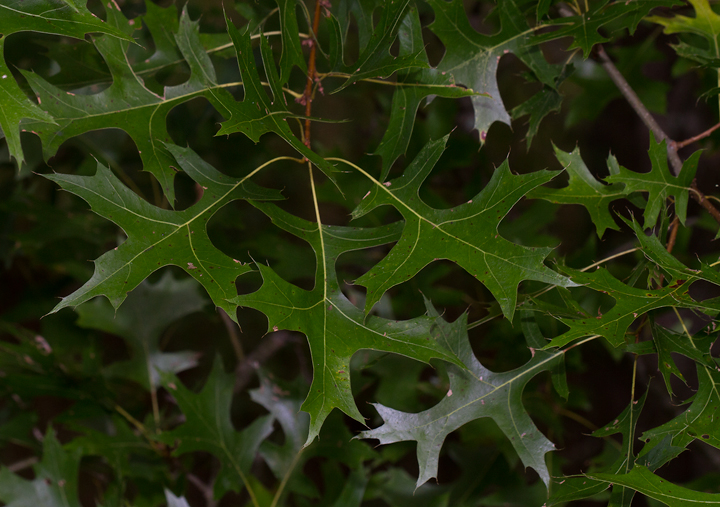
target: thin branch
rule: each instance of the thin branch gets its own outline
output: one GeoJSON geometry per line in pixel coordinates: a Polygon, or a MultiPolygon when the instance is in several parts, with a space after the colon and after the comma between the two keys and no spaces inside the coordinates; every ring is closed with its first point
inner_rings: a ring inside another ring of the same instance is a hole
{"type": "Polygon", "coordinates": [[[238,332],[239,327],[222,308],[218,308],[218,312],[220,315],[227,332],[234,351],[238,362],[241,363],[245,360],[245,356],[238,332]]]}
{"type": "Polygon", "coordinates": [[[273,333],[263,338],[259,345],[250,353],[246,357],[244,361],[238,364],[235,373],[236,376],[234,388],[235,393],[242,391],[251,381],[257,368],[275,354],[279,350],[287,344],[293,342],[299,342],[299,338],[287,331],[282,331],[273,333]]]}
{"type": "Polygon", "coordinates": [[[213,486],[205,483],[198,477],[194,474],[188,473],[187,478],[189,482],[196,486],[196,487],[202,494],[205,499],[206,507],[215,507],[218,502],[214,498],[214,490],[213,486]]]}
{"type": "MultiPolygon", "coordinates": [[[[668,158],[669,158],[673,174],[676,176],[680,174],[683,165],[677,153],[677,143],[671,140],[658,124],[619,71],[601,46],[597,46],[597,53],[602,65],[618,88],[619,90],[651,132],[655,135],[656,139],[667,141],[668,158]]],[[[705,196],[699,189],[694,179],[690,188],[690,195],[720,224],[720,212],[705,196]]]]}
{"type": "Polygon", "coordinates": [[[18,461],[7,466],[8,470],[12,472],[17,472],[24,469],[30,467],[39,462],[39,460],[36,456],[32,456],[19,461],[18,461]]]}
{"type": "Polygon", "coordinates": [[[680,142],[675,142],[673,141],[675,149],[678,150],[688,145],[705,138],[709,136],[713,132],[719,128],[720,128],[720,122],[700,134],[697,135],[680,142]]]}

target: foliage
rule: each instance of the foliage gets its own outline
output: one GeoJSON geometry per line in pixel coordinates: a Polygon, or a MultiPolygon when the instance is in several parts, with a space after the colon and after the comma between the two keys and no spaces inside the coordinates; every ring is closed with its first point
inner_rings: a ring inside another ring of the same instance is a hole
{"type": "Polygon", "coordinates": [[[348,0],[163,3],[150,1],[0,0],[0,252],[4,265],[0,280],[0,441],[0,502],[10,506],[158,506],[563,505],[586,500],[617,506],[719,504],[720,427],[717,349],[720,275],[713,242],[720,220],[713,192],[716,137],[701,127],[717,120],[718,108],[696,98],[718,95],[720,74],[717,9],[706,0],[572,1],[348,0]],[[673,118],[655,123],[647,108],[673,118]]]}

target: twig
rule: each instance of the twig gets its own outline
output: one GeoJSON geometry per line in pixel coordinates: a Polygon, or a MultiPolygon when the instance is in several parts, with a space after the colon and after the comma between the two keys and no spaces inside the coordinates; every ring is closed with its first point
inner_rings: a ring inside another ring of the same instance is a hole
{"type": "Polygon", "coordinates": [[[241,363],[245,360],[245,354],[238,333],[238,326],[222,308],[218,308],[218,312],[220,315],[229,337],[238,362],[241,363]]]}
{"type": "Polygon", "coordinates": [[[713,132],[719,128],[720,128],[720,122],[700,134],[697,135],[680,142],[676,142],[672,141],[676,150],[678,150],[688,145],[705,138],[709,136],[713,132]]]}
{"type": "Polygon", "coordinates": [[[322,0],[316,0],[313,23],[312,34],[316,37],[307,40],[312,41],[308,65],[308,72],[305,91],[302,97],[305,105],[305,114],[304,143],[309,149],[311,146],[311,138],[310,134],[311,128],[311,122],[310,118],[312,110],[312,89],[315,78],[316,71],[315,62],[316,58],[317,40],[316,35],[318,31],[319,25],[322,0]]]}
{"type": "MultiPolygon", "coordinates": [[[[602,65],[618,88],[618,89],[648,128],[655,136],[658,139],[667,141],[668,158],[669,158],[673,173],[677,177],[682,169],[682,162],[677,154],[676,143],[672,141],[657,123],[648,110],[641,101],[601,46],[597,46],[597,53],[602,65]]],[[[690,195],[720,224],[720,213],[698,188],[695,180],[692,181],[690,195]]]]}
{"type": "Polygon", "coordinates": [[[242,391],[251,381],[255,372],[259,365],[265,362],[279,350],[287,344],[293,342],[298,342],[299,338],[286,331],[273,333],[265,337],[260,343],[251,353],[247,355],[245,360],[238,364],[235,373],[236,376],[234,388],[235,393],[242,391]]]}
{"type": "Polygon", "coordinates": [[[35,456],[31,456],[29,457],[11,464],[7,467],[9,471],[13,472],[17,472],[24,469],[32,466],[40,460],[35,456]]]}
{"type": "Polygon", "coordinates": [[[205,483],[198,477],[194,474],[188,473],[187,476],[188,481],[197,487],[205,498],[206,507],[215,507],[218,502],[214,499],[214,495],[213,486],[205,483]]]}

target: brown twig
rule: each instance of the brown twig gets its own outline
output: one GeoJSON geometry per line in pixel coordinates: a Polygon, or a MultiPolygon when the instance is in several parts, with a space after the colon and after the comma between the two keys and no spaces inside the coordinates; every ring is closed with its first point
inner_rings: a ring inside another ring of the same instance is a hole
{"type": "Polygon", "coordinates": [[[705,138],[709,136],[713,132],[719,128],[720,128],[720,122],[700,134],[697,135],[680,142],[676,142],[672,141],[676,150],[678,150],[688,145],[705,138]]]}
{"type": "Polygon", "coordinates": [[[314,39],[308,39],[311,43],[311,48],[308,63],[308,72],[305,90],[301,98],[304,102],[305,108],[304,144],[309,148],[311,147],[311,122],[310,118],[312,110],[312,88],[315,80],[316,70],[315,64],[316,56],[317,40],[316,35],[318,31],[319,25],[321,8],[323,3],[322,0],[316,0],[315,7],[312,32],[314,39]]]}

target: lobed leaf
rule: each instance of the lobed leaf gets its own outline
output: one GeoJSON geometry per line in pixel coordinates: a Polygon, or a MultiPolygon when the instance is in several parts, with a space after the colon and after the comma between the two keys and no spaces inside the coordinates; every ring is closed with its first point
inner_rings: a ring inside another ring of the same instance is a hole
{"type": "Polygon", "coordinates": [[[506,160],[494,173],[490,182],[479,194],[466,203],[448,210],[436,210],[422,202],[417,192],[446,147],[447,136],[425,146],[400,178],[382,184],[365,173],[374,186],[353,212],[353,218],[357,218],[382,205],[393,205],[403,216],[405,224],[401,238],[387,256],[354,282],[367,288],[365,311],[369,312],[387,290],[413,277],[424,267],[435,260],[447,259],[457,263],[487,287],[499,303],[504,315],[512,321],[517,300],[517,288],[522,280],[534,280],[561,286],[572,286],[573,282],[546,267],[542,262],[553,249],[547,248],[529,248],[512,243],[500,236],[497,229],[500,222],[515,204],[529,191],[555,177],[550,171],[538,171],[523,175],[512,175],[506,160]]]}
{"type": "Polygon", "coordinates": [[[26,119],[47,123],[54,123],[53,116],[32,102],[19,87],[5,61],[4,44],[7,36],[17,32],[30,31],[59,35],[82,39],[89,33],[104,33],[120,39],[133,40],[121,30],[104,22],[92,14],[85,5],[70,5],[59,0],[46,0],[42,2],[28,2],[21,0],[1,0],[0,5],[0,104],[0,137],[4,134],[8,144],[10,157],[14,157],[20,168],[25,160],[20,142],[20,128],[21,120],[26,119]]]}
{"type": "Polygon", "coordinates": [[[215,360],[213,368],[201,391],[195,394],[185,387],[174,375],[162,373],[163,385],[175,399],[185,418],[185,422],[172,430],[163,433],[157,438],[170,445],[177,444],[172,454],[177,455],[197,451],[209,452],[221,460],[222,468],[215,481],[216,498],[228,490],[240,491],[243,487],[248,489],[249,496],[254,499],[254,493],[249,480],[249,473],[260,444],[272,433],[273,416],[265,416],[255,419],[250,425],[240,432],[236,431],[230,419],[230,411],[233,397],[234,375],[223,372],[222,361],[215,360]]]}
{"type": "Polygon", "coordinates": [[[608,311],[595,317],[575,319],[555,317],[569,327],[568,331],[552,339],[546,347],[561,347],[574,340],[585,336],[600,335],[607,339],[614,348],[625,343],[625,333],[629,327],[637,318],[654,309],[666,307],[688,308],[715,315],[720,309],[720,302],[713,300],[697,301],[690,297],[688,280],[680,279],[671,281],[670,285],[660,289],[642,289],[628,286],[614,277],[605,268],[599,268],[590,274],[564,267],[563,271],[568,274],[573,282],[607,294],[616,299],[616,304],[608,311]]]}
{"type": "Polygon", "coordinates": [[[438,70],[453,75],[456,83],[464,85],[469,89],[482,94],[471,98],[475,114],[474,128],[480,131],[480,142],[484,143],[489,127],[497,120],[510,126],[510,116],[506,110],[501,98],[496,75],[499,61],[503,55],[511,52],[530,68],[540,82],[554,89],[556,78],[560,71],[558,67],[548,64],[537,46],[530,43],[533,30],[528,26],[516,0],[500,1],[497,6],[501,27],[499,32],[491,36],[481,35],[469,25],[462,1],[428,0],[435,13],[435,21],[429,27],[442,41],[446,49],[445,56],[438,66],[438,70]]]}
{"type": "Polygon", "coordinates": [[[592,175],[582,159],[578,147],[570,153],[566,153],[555,146],[555,153],[558,160],[563,166],[569,177],[567,186],[560,188],[537,187],[527,194],[527,198],[538,198],[560,204],[580,204],[586,207],[596,228],[598,237],[602,238],[606,229],[620,230],[618,226],[613,219],[608,207],[612,201],[624,197],[628,194],[622,183],[617,183],[605,185],[599,181],[592,175]]]}
{"type": "Polygon", "coordinates": [[[182,168],[204,191],[202,199],[184,211],[169,211],[158,208],[146,202],[120,182],[109,169],[99,164],[95,176],[79,176],[56,174],[46,177],[87,201],[94,212],[112,221],[122,228],[128,239],[116,248],[104,254],[95,261],[95,271],[91,279],[71,295],[66,297],[53,309],[53,313],[67,306],[76,306],[96,296],[103,295],[109,299],[114,308],[118,308],[129,292],[160,267],[168,265],[177,265],[201,283],[215,303],[235,319],[234,307],[226,301],[236,295],[235,279],[252,269],[224,254],[212,244],[206,230],[207,222],[221,207],[235,199],[281,199],[279,192],[261,188],[251,183],[248,176],[237,180],[224,175],[205,162],[191,150],[171,145],[165,145],[170,153],[179,161],[182,168]]]}
{"type": "Polygon", "coordinates": [[[592,7],[583,12],[576,11],[575,15],[562,18],[544,25],[557,27],[557,30],[546,32],[535,37],[534,43],[544,42],[563,37],[572,37],[573,41],[568,49],[582,48],[584,58],[588,58],[594,45],[610,40],[599,33],[600,28],[605,28],[617,21],[622,20],[622,29],[628,29],[633,34],[639,22],[647,16],[652,9],[659,7],[671,7],[679,4],[679,0],[636,0],[632,2],[604,0],[592,3],[592,7]]]}
{"type": "Polygon", "coordinates": [[[486,369],[474,356],[467,335],[467,314],[450,324],[442,320],[427,300],[428,314],[437,319],[432,331],[436,340],[442,343],[465,363],[466,370],[453,365],[448,366],[450,386],[446,397],[431,409],[415,414],[402,412],[379,404],[373,404],[385,422],[381,427],[359,433],[358,438],[378,439],[383,444],[412,440],[417,441],[417,454],[420,470],[416,488],[437,475],[440,450],[447,435],[468,422],[483,417],[491,417],[509,439],[525,466],[533,468],[548,486],[550,478],[544,459],[546,453],[555,449],[553,444],[540,432],[524,409],[522,402],[522,392],[528,382],[539,373],[553,368],[563,361],[564,353],[536,351],[533,358],[521,368],[502,373],[495,373],[486,369]]]}
{"type": "Polygon", "coordinates": [[[644,215],[644,228],[650,228],[655,226],[658,217],[668,198],[674,197],[675,203],[675,211],[682,224],[685,224],[689,191],[696,172],[699,159],[701,152],[697,151],[686,160],[679,175],[675,176],[671,175],[667,163],[667,149],[665,139],[658,143],[652,136],[649,153],[653,169],[648,173],[637,173],[620,166],[618,173],[609,175],[605,180],[611,183],[624,183],[626,193],[642,191],[648,191],[648,200],[644,215]]]}
{"type": "Polygon", "coordinates": [[[433,319],[424,316],[404,321],[394,321],[372,316],[367,317],[346,298],[340,289],[335,271],[336,260],[344,252],[381,245],[397,239],[400,224],[365,229],[322,225],[309,222],[289,214],[273,204],[252,203],[270,217],[276,226],[308,242],[315,252],[317,260],[315,287],[308,292],[283,280],[269,267],[257,264],[264,283],[258,291],[231,299],[232,304],[261,310],[268,317],[268,331],[287,330],[302,332],[308,338],[313,366],[313,379],[309,393],[301,408],[310,414],[310,427],[306,447],[318,435],[323,422],[335,407],[359,422],[365,422],[355,404],[350,387],[350,359],[357,350],[366,349],[396,353],[425,362],[435,357],[459,364],[458,360],[429,334],[433,319]]]}

